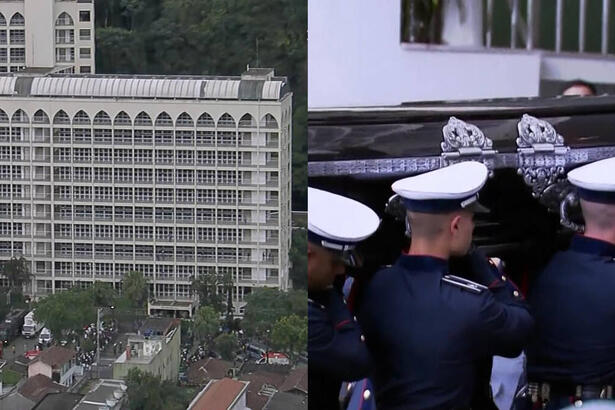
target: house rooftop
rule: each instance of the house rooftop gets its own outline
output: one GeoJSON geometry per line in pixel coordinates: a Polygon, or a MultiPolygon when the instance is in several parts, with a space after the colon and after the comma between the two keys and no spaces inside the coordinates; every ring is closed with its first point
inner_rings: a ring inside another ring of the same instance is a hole
{"type": "Polygon", "coordinates": [[[187,410],[228,410],[232,405],[236,403],[239,398],[246,390],[248,382],[239,381],[227,378],[210,382],[195,398],[190,404],[187,410]]]}

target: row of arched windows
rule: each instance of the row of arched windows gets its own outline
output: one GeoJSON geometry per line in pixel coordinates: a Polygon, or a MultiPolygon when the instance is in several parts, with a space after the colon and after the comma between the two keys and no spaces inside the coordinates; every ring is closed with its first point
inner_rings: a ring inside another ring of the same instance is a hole
{"type": "MultiPolygon", "coordinates": [[[[71,16],[67,13],[63,11],[58,17],[55,22],[56,26],[73,26],[74,22],[71,16]]],[[[9,26],[25,26],[25,20],[22,14],[17,12],[11,16],[9,26]]],[[[4,15],[0,12],[0,26],[7,26],[7,21],[4,15]]]]}
{"type": "MultiPolygon", "coordinates": [[[[25,20],[22,14],[18,12],[15,12],[10,19],[10,26],[24,26],[25,24],[25,20]]],[[[0,26],[6,26],[7,22],[5,17],[1,12],[0,14],[0,26]]]]}
{"type": "MultiPolygon", "coordinates": [[[[162,111],[153,121],[149,114],[142,112],[135,117],[134,122],[126,112],[122,111],[116,115],[112,122],[110,116],[104,111],[100,111],[94,116],[93,125],[136,126],[161,126],[172,127],[174,122],[170,115],[162,111]]],[[[224,113],[217,121],[217,128],[252,128],[257,127],[256,119],[248,112],[242,116],[237,124],[235,119],[229,113],[224,113]]],[[[73,116],[72,124],[88,126],[93,124],[90,116],[82,109],[73,116]]],[[[185,112],[176,117],[175,127],[195,127],[195,122],[189,114],[185,112]]],[[[209,113],[202,113],[196,121],[196,127],[215,127],[216,123],[209,113]]],[[[60,110],[53,116],[53,125],[71,124],[71,119],[65,111],[60,110]]],[[[32,120],[32,124],[50,124],[50,117],[40,108],[34,115],[32,120]]],[[[278,128],[278,121],[270,114],[266,114],[261,118],[260,127],[269,128],[278,128]]],[[[29,117],[23,110],[19,109],[11,117],[11,123],[29,123],[29,117]]],[[[6,112],[0,109],[0,123],[9,123],[9,118],[6,112]]]]}

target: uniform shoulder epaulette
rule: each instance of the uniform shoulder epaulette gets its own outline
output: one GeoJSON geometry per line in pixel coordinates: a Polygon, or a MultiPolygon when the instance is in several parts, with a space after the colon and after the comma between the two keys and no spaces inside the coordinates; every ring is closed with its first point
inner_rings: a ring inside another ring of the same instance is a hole
{"type": "Polygon", "coordinates": [[[442,281],[449,284],[456,286],[468,291],[479,294],[483,292],[489,288],[483,285],[464,278],[453,275],[446,275],[442,277],[442,281]]]}

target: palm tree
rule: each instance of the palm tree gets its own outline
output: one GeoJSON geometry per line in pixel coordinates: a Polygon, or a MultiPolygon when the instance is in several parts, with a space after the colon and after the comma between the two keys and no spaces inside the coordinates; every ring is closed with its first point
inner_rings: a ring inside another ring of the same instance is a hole
{"type": "Polygon", "coordinates": [[[23,285],[30,282],[32,275],[30,271],[29,263],[23,256],[18,258],[14,257],[2,265],[2,274],[8,279],[10,290],[21,293],[23,285]]]}

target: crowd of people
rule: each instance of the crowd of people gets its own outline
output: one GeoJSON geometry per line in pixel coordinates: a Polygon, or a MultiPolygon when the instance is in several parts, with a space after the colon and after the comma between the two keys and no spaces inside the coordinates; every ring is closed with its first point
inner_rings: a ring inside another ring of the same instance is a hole
{"type": "Polygon", "coordinates": [[[345,285],[346,295],[332,283],[349,268],[361,262],[355,246],[378,230],[379,219],[375,212],[357,201],[314,188],[308,188],[309,406],[315,409],[433,409],[557,409],[572,405],[579,407],[592,400],[612,400],[615,381],[615,334],[610,324],[615,315],[615,306],[611,301],[615,281],[615,157],[580,166],[568,172],[567,178],[577,191],[584,220],[584,233],[575,235],[567,250],[556,253],[543,272],[538,272],[526,298],[507,275],[498,259],[488,258],[472,245],[473,215],[490,211],[478,202],[478,193],[487,181],[488,170],[481,162],[467,161],[396,181],[391,188],[403,201],[410,244],[393,265],[378,270],[360,291],[345,285]],[[497,401],[494,396],[492,376],[500,365],[518,369],[499,382],[497,401]],[[463,260],[463,271],[451,271],[450,259],[463,260]]]}

